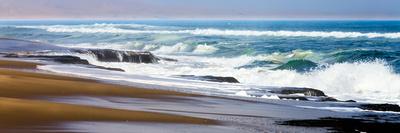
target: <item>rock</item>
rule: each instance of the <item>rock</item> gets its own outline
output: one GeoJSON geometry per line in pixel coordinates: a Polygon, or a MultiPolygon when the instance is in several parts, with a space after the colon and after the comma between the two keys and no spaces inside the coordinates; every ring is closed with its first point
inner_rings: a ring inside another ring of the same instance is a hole
{"type": "Polygon", "coordinates": [[[286,94],[286,95],[293,94],[299,94],[297,93],[304,94],[306,96],[322,96],[326,97],[326,95],[321,91],[316,89],[308,88],[304,88],[288,87],[282,87],[284,88],[279,88],[279,89],[274,91],[270,91],[271,93],[286,94]]]}
{"type": "Polygon", "coordinates": [[[335,102],[340,101],[332,97],[324,97],[320,99],[317,101],[325,102],[330,101],[331,102],[335,102]]]}
{"type": "Polygon", "coordinates": [[[363,104],[358,107],[365,110],[383,111],[387,111],[400,112],[400,107],[399,105],[391,104],[363,104]]]}
{"type": "Polygon", "coordinates": [[[343,101],[346,102],[357,102],[354,100],[345,100],[347,101],[343,101]]]}
{"type": "Polygon", "coordinates": [[[123,62],[142,63],[156,63],[161,59],[148,52],[141,52],[127,51],[123,51],[107,49],[90,49],[86,50],[72,50],[75,52],[86,54],[90,54],[94,55],[97,59],[98,61],[107,62],[123,62]]]}
{"type": "Polygon", "coordinates": [[[239,82],[236,78],[232,77],[227,77],[211,76],[203,76],[187,75],[178,75],[178,77],[182,77],[188,79],[200,80],[204,81],[219,82],[235,83],[239,83],[239,82]]]}
{"type": "MultiPolygon", "coordinates": [[[[290,120],[279,122],[278,120],[277,124],[282,125],[298,126],[307,127],[314,127],[329,128],[328,132],[353,133],[365,132],[369,133],[386,132],[395,132],[399,130],[400,130],[400,123],[396,122],[386,122],[388,121],[383,122],[373,118],[371,118],[367,116],[361,116],[363,117],[355,118],[340,118],[328,117],[317,119],[307,119],[303,120],[299,119],[294,120],[290,120]]],[[[381,116],[379,117],[377,118],[381,118],[381,116]]]]}
{"type": "Polygon", "coordinates": [[[88,61],[75,56],[71,56],[67,55],[61,56],[43,55],[26,55],[19,53],[10,53],[8,54],[7,54],[3,57],[14,58],[34,58],[42,60],[58,62],[58,63],[69,64],[79,64],[88,65],[88,67],[95,68],[110,70],[115,71],[124,71],[123,69],[117,68],[111,68],[100,66],[93,65],[88,62],[88,61]]]}
{"type": "Polygon", "coordinates": [[[64,55],[60,56],[44,55],[28,55],[13,53],[11,53],[6,55],[3,57],[16,58],[37,58],[43,60],[47,60],[61,63],[66,64],[82,64],[89,65],[89,63],[88,61],[75,56],[64,55]]]}
{"type": "Polygon", "coordinates": [[[57,62],[65,64],[82,64],[89,65],[89,62],[88,61],[75,56],[30,56],[32,55],[26,57],[31,58],[40,58],[47,59],[57,62]]]}

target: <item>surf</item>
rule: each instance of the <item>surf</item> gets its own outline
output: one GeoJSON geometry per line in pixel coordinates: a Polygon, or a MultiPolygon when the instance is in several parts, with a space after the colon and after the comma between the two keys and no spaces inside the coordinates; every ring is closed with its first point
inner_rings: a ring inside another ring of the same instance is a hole
{"type": "Polygon", "coordinates": [[[330,38],[381,38],[396,39],[400,38],[400,32],[390,32],[386,33],[374,32],[368,32],[346,31],[301,31],[279,30],[274,31],[272,30],[268,30],[264,31],[260,30],[233,30],[221,29],[209,28],[203,29],[199,28],[195,29],[175,30],[160,30],[161,28],[145,28],[152,26],[133,24],[120,25],[116,24],[96,24],[92,25],[83,25],[73,26],[65,25],[43,26],[17,26],[17,28],[25,28],[40,29],[55,33],[83,33],[88,34],[99,33],[122,34],[186,34],[206,36],[253,36],[258,37],[262,36],[277,37],[307,37],[330,38]]]}

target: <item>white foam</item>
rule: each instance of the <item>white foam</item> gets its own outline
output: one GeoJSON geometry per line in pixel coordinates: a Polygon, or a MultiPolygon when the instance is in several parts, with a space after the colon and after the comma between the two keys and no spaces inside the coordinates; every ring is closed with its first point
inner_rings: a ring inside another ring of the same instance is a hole
{"type": "Polygon", "coordinates": [[[158,49],[153,51],[156,53],[161,54],[171,54],[188,53],[201,55],[204,54],[211,54],[217,51],[219,49],[217,48],[206,44],[200,45],[193,45],[182,43],[177,43],[176,45],[170,46],[162,46],[158,49]]]}
{"type": "Polygon", "coordinates": [[[243,69],[235,69],[235,67],[245,64],[251,61],[253,58],[244,56],[239,58],[208,58],[187,57],[186,61],[181,58],[182,64],[166,64],[162,65],[150,64],[135,65],[125,69],[129,72],[138,74],[137,70],[142,69],[140,74],[171,75],[203,75],[226,76],[231,76],[236,78],[242,83],[252,85],[277,86],[308,87],[322,90],[328,95],[343,100],[353,100],[378,103],[391,103],[400,104],[400,76],[394,73],[391,68],[382,61],[363,62],[353,63],[339,63],[331,65],[324,69],[313,71],[309,73],[300,73],[288,70],[280,70],[274,71],[263,68],[243,69]]]}
{"type": "Polygon", "coordinates": [[[325,37],[346,38],[354,38],[358,37],[377,38],[381,37],[384,38],[400,38],[400,33],[370,33],[352,32],[348,32],[334,31],[330,32],[314,31],[263,31],[241,30],[228,30],[208,29],[198,29],[190,32],[193,34],[198,35],[220,35],[241,36],[265,36],[286,37],[325,37]]]}
{"type": "Polygon", "coordinates": [[[146,25],[140,24],[120,24],[102,23],[97,23],[93,24],[89,24],[71,25],[32,25],[14,26],[17,28],[23,28],[40,29],[45,29],[43,30],[52,29],[78,29],[87,28],[91,29],[108,28],[124,27],[131,28],[144,28],[148,29],[149,28],[157,28],[157,26],[146,25]]]}
{"type": "Polygon", "coordinates": [[[66,47],[71,48],[82,48],[97,49],[101,48],[102,49],[108,49],[121,50],[144,51],[150,51],[155,50],[159,48],[159,46],[150,44],[146,44],[138,42],[125,42],[123,43],[88,43],[70,44],[58,44],[58,46],[66,47]]]}
{"type": "Polygon", "coordinates": [[[157,54],[185,54],[202,55],[211,54],[215,53],[219,49],[213,46],[205,44],[193,45],[188,44],[184,43],[178,43],[174,45],[168,46],[164,45],[162,46],[151,44],[147,44],[139,42],[127,42],[125,43],[91,43],[69,44],[59,44],[58,46],[73,48],[85,48],[100,49],[98,48],[107,49],[123,50],[144,51],[149,51],[153,52],[157,54]]]}
{"type": "Polygon", "coordinates": [[[247,81],[249,82],[256,82],[276,86],[285,86],[308,87],[319,89],[323,91],[328,95],[343,100],[353,100],[378,103],[391,103],[400,104],[400,76],[394,73],[390,67],[386,65],[386,63],[382,61],[374,61],[370,62],[346,63],[339,63],[332,65],[325,69],[321,70],[317,70],[309,73],[301,74],[294,71],[284,70],[273,71],[262,74],[258,74],[252,77],[264,77],[261,79],[253,79],[247,81]]]}
{"type": "MultiPolygon", "coordinates": [[[[389,103],[400,104],[400,75],[396,74],[384,61],[379,60],[367,62],[343,63],[338,63],[330,65],[323,69],[319,70],[315,70],[308,73],[299,73],[295,71],[287,70],[269,70],[269,68],[256,67],[256,68],[246,68],[237,69],[237,67],[247,64],[266,56],[255,57],[247,56],[242,56],[234,58],[225,58],[190,56],[184,56],[180,55],[172,56],[165,56],[171,58],[178,59],[178,62],[161,62],[158,64],[145,64],[119,63],[99,62],[91,56],[82,54],[78,56],[89,61],[91,64],[108,67],[124,69],[128,74],[141,75],[147,75],[161,77],[166,77],[174,75],[206,75],[234,77],[245,86],[238,87],[238,88],[230,86],[221,87],[217,86],[210,87],[216,89],[226,89],[230,92],[241,94],[239,91],[244,91],[251,86],[279,86],[302,87],[308,87],[322,90],[328,95],[343,100],[353,100],[365,102],[380,103],[389,103]],[[233,90],[229,87],[237,88],[233,90]]],[[[191,85],[200,88],[207,86],[202,82],[191,85]]],[[[170,84],[186,84],[191,82],[183,81],[184,83],[167,83],[170,84]]],[[[119,80],[125,80],[123,76],[119,80]]],[[[156,85],[159,82],[151,82],[156,85]]],[[[101,77],[99,74],[95,77],[101,77]]]]}
{"type": "Polygon", "coordinates": [[[246,97],[250,97],[250,95],[248,95],[246,91],[240,91],[236,93],[235,94],[235,95],[240,96],[246,97]]]}
{"type": "MultiPolygon", "coordinates": [[[[88,33],[106,33],[129,34],[187,34],[209,36],[261,36],[284,37],[320,37],[325,38],[329,37],[338,38],[356,38],[360,37],[371,38],[390,38],[394,39],[396,38],[400,38],[400,32],[387,33],[367,32],[368,33],[356,32],[330,31],[331,32],[321,31],[267,31],[245,30],[233,30],[211,29],[204,29],[182,30],[160,30],[160,28],[150,28],[128,29],[120,28],[122,24],[96,24],[94,25],[64,25],[42,26],[18,26],[21,28],[30,28],[43,29],[49,32],[65,32],[88,33]]],[[[136,27],[143,27],[143,25],[127,24],[125,25],[136,27]]]]}
{"type": "Polygon", "coordinates": [[[201,45],[197,45],[195,49],[193,51],[194,54],[211,54],[217,51],[218,49],[218,48],[205,44],[201,45]]]}
{"type": "Polygon", "coordinates": [[[270,99],[275,99],[279,100],[280,98],[276,95],[265,95],[261,96],[261,98],[270,99]]]}

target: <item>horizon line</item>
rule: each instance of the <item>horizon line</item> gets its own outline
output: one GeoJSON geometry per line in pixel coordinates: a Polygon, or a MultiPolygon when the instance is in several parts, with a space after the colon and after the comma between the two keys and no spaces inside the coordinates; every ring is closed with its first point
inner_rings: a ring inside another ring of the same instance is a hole
{"type": "Polygon", "coordinates": [[[168,21],[168,20],[173,21],[171,20],[180,21],[188,21],[195,20],[202,21],[212,20],[219,21],[217,20],[230,21],[246,20],[251,21],[400,21],[400,18],[127,18],[123,19],[119,18],[0,18],[0,21],[17,21],[21,20],[36,21],[42,21],[40,20],[47,21],[97,21],[143,21],[150,20],[154,21],[158,20],[163,21],[163,20],[168,21]]]}

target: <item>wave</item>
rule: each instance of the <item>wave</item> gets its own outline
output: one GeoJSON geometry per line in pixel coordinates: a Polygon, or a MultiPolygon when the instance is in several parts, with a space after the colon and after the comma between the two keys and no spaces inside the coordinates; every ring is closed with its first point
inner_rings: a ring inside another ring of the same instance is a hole
{"type": "Polygon", "coordinates": [[[352,32],[348,32],[334,31],[330,32],[314,31],[262,31],[240,30],[228,30],[208,29],[198,29],[190,32],[193,34],[198,35],[220,35],[241,36],[264,36],[285,37],[321,37],[326,38],[324,37],[345,38],[356,38],[360,37],[373,38],[400,38],[400,33],[370,33],[352,32]]]}
{"type": "Polygon", "coordinates": [[[341,51],[330,54],[327,56],[331,56],[328,58],[334,58],[332,59],[336,62],[347,62],[366,61],[378,59],[382,59],[391,62],[389,61],[398,60],[400,57],[400,52],[389,51],[375,50],[350,50],[348,51],[341,51]]]}
{"type": "Polygon", "coordinates": [[[367,32],[368,33],[356,32],[330,31],[331,32],[321,31],[267,31],[245,30],[233,30],[211,29],[204,29],[182,30],[159,30],[163,28],[157,27],[159,28],[154,27],[150,28],[151,26],[146,25],[126,24],[125,25],[131,28],[127,28],[122,24],[96,24],[94,25],[64,25],[42,26],[17,26],[20,28],[30,28],[43,29],[49,32],[74,33],[102,33],[125,34],[187,34],[207,36],[261,36],[284,37],[310,37],[333,38],[386,38],[395,39],[400,38],[400,32],[387,33],[367,32]],[[142,28],[146,26],[148,28],[142,28]]]}
{"type": "Polygon", "coordinates": [[[285,70],[271,72],[263,76],[263,81],[258,81],[270,85],[304,87],[317,88],[323,91],[328,95],[343,100],[352,100],[383,103],[393,103],[400,104],[400,76],[394,72],[390,66],[385,62],[381,60],[369,61],[371,62],[338,63],[330,65],[323,69],[317,70],[307,73],[299,73],[295,71],[285,70]]]}
{"type": "Polygon", "coordinates": [[[294,70],[298,72],[303,72],[312,71],[310,70],[314,69],[318,67],[318,64],[308,60],[292,60],[288,62],[277,67],[271,70],[294,70]]]}
{"type": "MultiPolygon", "coordinates": [[[[251,86],[263,86],[304,87],[313,88],[321,90],[326,94],[341,100],[354,100],[363,102],[382,103],[389,103],[400,104],[400,75],[394,72],[392,67],[386,61],[382,60],[351,62],[334,63],[323,67],[305,72],[299,72],[295,70],[272,70],[260,67],[241,69],[237,69],[238,66],[242,66],[256,60],[261,57],[243,56],[232,58],[225,58],[189,56],[168,56],[171,58],[175,58],[179,60],[178,62],[159,62],[162,64],[137,64],[133,65],[128,63],[110,63],[98,62],[90,57],[80,57],[88,60],[92,64],[108,67],[120,68],[131,74],[146,75],[160,75],[164,76],[179,75],[202,75],[227,76],[236,78],[240,83],[251,86]]],[[[237,93],[251,88],[246,87],[236,90],[228,90],[237,93]]]]}
{"type": "Polygon", "coordinates": [[[66,47],[71,48],[77,48],[96,49],[106,49],[123,50],[129,50],[136,51],[134,50],[143,51],[152,51],[159,48],[159,46],[150,44],[146,44],[138,42],[122,42],[120,43],[87,43],[69,44],[58,44],[58,46],[66,47]]]}
{"type": "Polygon", "coordinates": [[[217,48],[206,44],[196,45],[191,45],[183,43],[177,43],[176,45],[170,46],[162,46],[158,49],[154,51],[155,53],[166,54],[171,54],[184,53],[201,54],[201,55],[206,54],[211,54],[217,51],[219,49],[217,48]]]}
{"type": "MultiPolygon", "coordinates": [[[[213,88],[225,91],[233,94],[250,89],[255,89],[250,86],[271,86],[294,87],[304,87],[313,88],[321,90],[326,94],[341,100],[354,100],[363,102],[382,103],[389,103],[400,104],[400,75],[396,74],[390,66],[384,60],[377,60],[365,62],[347,62],[330,64],[323,68],[318,69],[314,69],[308,72],[298,72],[294,70],[272,70],[263,68],[237,69],[236,67],[246,64],[254,60],[254,57],[244,56],[233,58],[217,58],[190,56],[172,56],[180,61],[176,62],[161,62],[158,64],[139,64],[123,63],[101,62],[89,55],[82,53],[79,57],[87,60],[92,64],[100,66],[124,69],[128,74],[164,77],[169,77],[175,75],[202,75],[227,76],[236,78],[239,82],[246,86],[235,86],[233,90],[228,86],[222,87],[218,84],[207,84],[207,86],[214,86],[213,88]]],[[[200,83],[195,85],[191,84],[192,87],[203,88],[205,85],[200,83]]],[[[186,84],[184,80],[181,84],[186,84]]],[[[117,79],[121,81],[126,79],[117,79]]]]}
{"type": "Polygon", "coordinates": [[[17,28],[22,28],[39,29],[45,29],[43,30],[52,29],[68,29],[68,28],[72,29],[77,28],[75,29],[86,28],[94,29],[99,28],[137,28],[157,28],[157,26],[146,25],[142,24],[120,24],[102,23],[97,23],[93,24],[88,24],[70,25],[32,25],[14,26],[17,28]]]}
{"type": "Polygon", "coordinates": [[[145,51],[150,51],[159,54],[183,54],[202,55],[211,54],[215,53],[219,49],[213,46],[205,44],[197,44],[199,45],[192,44],[194,45],[183,43],[178,43],[174,45],[169,46],[165,45],[159,45],[147,44],[136,42],[128,42],[124,43],[92,43],[70,44],[63,44],[58,46],[61,46],[73,48],[85,48],[96,49],[100,48],[107,49],[124,50],[145,51]]]}

